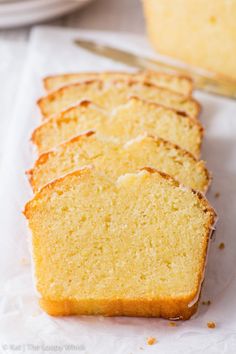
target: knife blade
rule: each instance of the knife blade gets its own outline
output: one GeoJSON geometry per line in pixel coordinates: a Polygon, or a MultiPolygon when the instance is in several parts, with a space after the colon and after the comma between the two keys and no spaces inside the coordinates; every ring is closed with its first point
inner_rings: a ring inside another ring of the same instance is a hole
{"type": "Polygon", "coordinates": [[[185,75],[190,77],[193,81],[196,88],[200,90],[234,99],[236,98],[236,81],[221,77],[211,73],[202,73],[195,69],[189,68],[184,68],[169,64],[159,61],[147,58],[148,57],[139,56],[130,52],[123,50],[117,48],[93,41],[81,39],[75,39],[74,42],[76,45],[94,54],[105,57],[114,61],[122,63],[127,65],[133,67],[144,70],[148,70],[161,71],[170,74],[185,75]]]}

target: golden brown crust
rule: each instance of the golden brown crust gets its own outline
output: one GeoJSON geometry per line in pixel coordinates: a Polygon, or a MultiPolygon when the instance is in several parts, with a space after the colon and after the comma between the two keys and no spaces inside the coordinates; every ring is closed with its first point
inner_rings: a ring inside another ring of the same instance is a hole
{"type": "MultiPolygon", "coordinates": [[[[177,115],[176,117],[179,119],[184,118],[188,119],[189,122],[192,127],[194,126],[198,126],[199,131],[201,138],[201,142],[203,137],[205,132],[204,128],[200,122],[200,121],[191,117],[185,113],[184,112],[180,112],[172,108],[153,102],[148,102],[149,106],[152,106],[158,108],[163,108],[169,111],[176,113],[177,115]]],[[[136,96],[130,96],[127,102],[131,100],[144,101],[144,100],[136,96]]],[[[199,152],[201,149],[201,143],[199,145],[199,152]]],[[[199,103],[199,107],[201,111],[201,107],[199,103]]],[[[189,154],[193,155],[189,152],[189,154]]],[[[210,178],[211,178],[210,174],[209,177],[210,178]]],[[[178,146],[177,144],[176,146],[178,146]]]]}
{"type": "Polygon", "coordinates": [[[89,130],[72,138],[60,145],[67,145],[70,141],[71,143],[74,142],[81,140],[81,138],[85,137],[89,137],[95,135],[96,133],[95,131],[89,130]]]}
{"type": "Polygon", "coordinates": [[[48,86],[48,81],[51,79],[63,77],[66,78],[73,76],[77,77],[85,75],[88,76],[93,76],[99,77],[102,75],[114,75],[118,74],[130,77],[134,77],[137,75],[141,74],[150,75],[161,76],[171,78],[175,77],[177,78],[184,79],[190,82],[191,83],[193,83],[193,81],[189,76],[177,73],[173,75],[174,74],[170,74],[163,72],[158,72],[150,70],[146,69],[148,70],[137,70],[139,71],[132,73],[134,72],[114,71],[116,70],[111,71],[93,72],[92,71],[86,72],[73,72],[61,74],[49,75],[43,78],[43,82],[45,85],[46,90],[48,86]]]}
{"type": "MultiPolygon", "coordinates": [[[[35,186],[34,179],[34,169],[40,165],[42,165],[46,163],[48,161],[49,157],[54,155],[55,153],[55,149],[53,149],[51,150],[41,154],[35,162],[33,168],[30,169],[26,171],[26,174],[28,178],[29,182],[33,188],[34,190],[34,184],[35,186]]],[[[84,132],[68,140],[59,145],[58,148],[69,145],[69,144],[80,140],[85,137],[89,137],[97,133],[93,132],[95,131],[90,130],[86,132],[84,132]]]]}
{"type": "Polygon", "coordinates": [[[140,168],[140,171],[145,171],[151,174],[158,173],[162,177],[167,180],[171,182],[171,184],[175,186],[175,187],[179,187],[180,185],[180,183],[175,179],[166,173],[158,170],[152,167],[147,166],[140,168]]]}
{"type": "MultiPolygon", "coordinates": [[[[93,84],[95,83],[99,86],[96,88],[101,89],[103,85],[103,82],[100,80],[95,79],[97,80],[87,80],[81,83],[77,83],[70,85],[66,85],[58,89],[53,91],[47,95],[44,96],[38,99],[36,103],[40,109],[42,114],[46,117],[43,106],[43,103],[46,98],[51,101],[53,101],[56,96],[61,94],[67,87],[75,87],[87,84],[93,84]]],[[[90,104],[92,104],[92,102],[86,99],[80,101],[85,107],[90,104]]],[[[69,107],[70,108],[73,106],[69,107]]]]}
{"type": "Polygon", "coordinates": [[[198,124],[204,132],[204,129],[202,125],[199,120],[196,119],[192,117],[188,114],[184,112],[179,111],[173,108],[164,106],[164,105],[159,103],[153,102],[148,101],[148,102],[141,98],[137,96],[133,95],[128,98],[127,101],[128,102],[131,100],[135,100],[148,103],[151,106],[155,106],[153,107],[168,109],[166,110],[171,111],[177,114],[182,117],[190,119],[193,123],[194,124],[198,124]]]}
{"type": "Polygon", "coordinates": [[[165,179],[171,182],[171,184],[175,186],[176,187],[184,188],[192,191],[192,193],[196,194],[198,198],[201,202],[205,203],[207,210],[207,211],[212,212],[216,215],[216,214],[213,208],[211,206],[209,209],[209,204],[208,202],[202,193],[193,189],[189,187],[184,186],[178,181],[173,177],[166,173],[158,170],[152,167],[146,166],[142,168],[141,167],[140,171],[146,171],[149,173],[154,174],[152,173],[157,173],[163,177],[165,179]]]}
{"type": "Polygon", "coordinates": [[[65,122],[70,120],[73,118],[68,118],[69,113],[75,109],[77,107],[84,107],[86,108],[90,106],[94,106],[100,108],[100,107],[96,105],[92,102],[88,100],[82,100],[74,105],[69,107],[61,112],[61,113],[54,115],[50,117],[39,125],[32,133],[30,140],[36,145],[40,144],[37,138],[37,132],[45,125],[49,123],[47,122],[54,122],[52,121],[59,122],[65,122]]]}
{"type": "Polygon", "coordinates": [[[49,315],[56,316],[79,315],[92,315],[115,316],[155,317],[159,317],[168,319],[185,320],[189,319],[197,310],[198,302],[191,307],[187,307],[191,300],[191,296],[188,297],[177,299],[169,299],[165,298],[161,299],[102,299],[94,300],[90,299],[78,300],[64,300],[56,301],[48,299],[40,299],[40,305],[49,315]]]}
{"type": "MultiPolygon", "coordinates": [[[[161,138],[150,135],[149,136],[151,137],[158,142],[158,141],[162,141],[166,146],[169,145],[170,145],[174,148],[180,151],[181,151],[182,155],[186,156],[191,159],[195,162],[199,161],[192,153],[182,148],[176,144],[173,143],[161,138]]],[[[208,169],[204,165],[204,174],[205,172],[206,179],[208,182],[208,183],[204,192],[206,192],[212,181],[212,175],[208,169]]]]}
{"type": "Polygon", "coordinates": [[[75,176],[81,178],[85,177],[86,176],[91,173],[92,165],[91,167],[85,166],[70,173],[66,175],[56,179],[50,182],[40,189],[41,190],[37,192],[32,199],[26,203],[23,213],[27,219],[29,219],[30,213],[29,208],[32,200],[36,200],[40,198],[42,194],[49,192],[49,191],[58,186],[64,181],[65,177],[71,176],[75,176]]]}
{"type": "MultiPolygon", "coordinates": [[[[193,90],[193,81],[191,77],[180,73],[170,74],[162,72],[159,72],[158,74],[161,76],[170,78],[174,76],[175,77],[186,80],[187,81],[188,81],[191,86],[191,87],[193,90]]],[[[157,74],[158,73],[154,71],[152,70],[148,70],[148,69],[143,71],[141,70],[137,72],[140,73],[144,72],[146,75],[150,75],[157,74]]],[[[192,91],[192,90],[191,90],[190,95],[192,91]]]]}

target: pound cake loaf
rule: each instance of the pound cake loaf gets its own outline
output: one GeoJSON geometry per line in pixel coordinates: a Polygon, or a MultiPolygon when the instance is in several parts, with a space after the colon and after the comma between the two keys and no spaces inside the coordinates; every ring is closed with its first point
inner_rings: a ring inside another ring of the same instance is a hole
{"type": "Polygon", "coordinates": [[[75,104],[79,101],[87,99],[99,105],[105,109],[110,110],[121,104],[125,103],[130,96],[137,96],[143,99],[157,103],[176,110],[193,118],[197,118],[199,114],[200,108],[199,104],[192,98],[187,97],[167,89],[161,88],[152,84],[144,82],[121,80],[122,79],[111,82],[107,82],[99,80],[93,80],[81,83],[77,83],[65,86],[55,91],[40,99],[39,98],[38,104],[43,117],[46,118],[59,113],[68,107],[75,104]]]}
{"type": "Polygon", "coordinates": [[[224,76],[232,80],[236,80],[236,0],[230,0],[143,0],[145,14],[147,25],[147,31],[151,42],[157,52],[183,61],[196,67],[206,69],[217,74],[219,77],[224,76]]]}
{"type": "Polygon", "coordinates": [[[117,316],[124,315],[188,319],[196,310],[204,271],[208,241],[215,222],[215,213],[203,195],[181,186],[172,178],[151,168],[147,168],[137,173],[120,176],[117,181],[112,181],[91,168],[83,168],[52,182],[39,191],[26,206],[24,212],[32,232],[33,258],[35,267],[36,287],[41,297],[40,304],[49,315],[96,315],[117,316]]]}
{"type": "Polygon", "coordinates": [[[126,142],[144,133],[162,138],[180,146],[191,153],[198,158],[200,154],[200,149],[203,133],[203,129],[199,122],[183,116],[174,111],[155,104],[144,101],[137,98],[131,98],[127,102],[108,113],[92,103],[85,101],[61,113],[46,121],[33,132],[32,139],[40,154],[53,148],[57,145],[85,131],[90,130],[96,131],[98,135],[109,136],[114,138],[119,142],[126,142]]]}
{"type": "Polygon", "coordinates": [[[167,88],[171,90],[182,94],[186,96],[190,96],[192,94],[193,84],[191,79],[187,77],[183,76],[171,75],[160,72],[148,71],[143,71],[135,73],[117,72],[95,72],[63,74],[49,76],[44,79],[44,86],[47,91],[53,91],[63,86],[74,83],[97,79],[108,81],[112,81],[115,79],[123,79],[128,80],[132,79],[143,82],[148,82],[161,87],[167,88]]]}
{"type": "Polygon", "coordinates": [[[203,161],[198,161],[188,152],[169,142],[162,139],[144,135],[123,144],[97,137],[93,132],[89,132],[82,135],[78,136],[63,144],[51,151],[40,156],[33,167],[28,173],[31,184],[35,192],[51,181],[82,167],[90,164],[94,166],[96,170],[103,172],[106,176],[114,180],[121,175],[126,173],[135,172],[144,166],[149,166],[157,169],[170,175],[176,179],[182,184],[205,193],[209,184],[210,177],[203,161]]]}

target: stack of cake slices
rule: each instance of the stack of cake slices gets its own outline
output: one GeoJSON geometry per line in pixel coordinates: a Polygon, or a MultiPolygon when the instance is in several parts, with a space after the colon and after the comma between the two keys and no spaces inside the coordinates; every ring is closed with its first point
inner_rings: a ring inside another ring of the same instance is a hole
{"type": "Polygon", "coordinates": [[[189,78],[147,71],[132,74],[116,72],[67,74],[48,77],[43,81],[47,94],[38,101],[43,123],[32,133],[32,141],[38,149],[38,157],[33,167],[28,171],[29,181],[35,194],[25,207],[25,214],[32,232],[32,249],[37,290],[40,294],[40,306],[50,315],[115,315],[158,317],[173,319],[189,319],[196,310],[200,294],[210,236],[214,228],[216,213],[204,196],[210,184],[211,178],[204,161],[199,159],[204,129],[199,121],[200,105],[192,96],[192,83],[189,78]]]}

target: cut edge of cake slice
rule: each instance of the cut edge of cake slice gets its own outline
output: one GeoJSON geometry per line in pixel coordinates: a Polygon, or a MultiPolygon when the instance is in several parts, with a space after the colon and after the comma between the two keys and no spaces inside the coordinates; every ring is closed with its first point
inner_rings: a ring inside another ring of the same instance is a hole
{"type": "Polygon", "coordinates": [[[37,104],[44,120],[55,114],[59,113],[67,108],[74,105],[78,102],[84,100],[92,101],[96,104],[100,105],[106,109],[110,110],[115,107],[113,101],[110,105],[107,97],[114,99],[114,97],[119,97],[116,105],[123,104],[129,97],[138,95],[142,87],[143,91],[140,95],[140,98],[152,102],[156,103],[175,110],[179,113],[189,116],[194,119],[197,119],[201,111],[201,106],[198,101],[191,97],[187,97],[179,93],[173,91],[167,88],[163,88],[146,81],[141,82],[133,79],[127,80],[119,79],[107,82],[97,79],[80,82],[64,86],[38,99],[37,104]],[[122,88],[126,93],[125,99],[121,98],[122,88]],[[136,91],[132,91],[133,87],[136,91]]]}
{"type": "MultiPolygon", "coordinates": [[[[103,108],[87,100],[82,101],[58,114],[44,121],[41,125],[36,128],[32,134],[31,140],[37,147],[40,154],[55,147],[55,143],[46,144],[43,140],[43,136],[49,136],[46,132],[49,128],[54,131],[53,135],[60,130],[62,130],[65,125],[69,126],[70,122],[75,122],[76,130],[67,135],[65,139],[60,140],[56,145],[77,135],[84,131],[93,130],[99,133],[97,127],[88,125],[81,130],[77,129],[80,122],[83,116],[93,114],[89,111],[94,110],[94,115],[103,116],[105,120],[113,116],[113,124],[116,124],[115,116],[122,113],[123,110],[125,114],[131,113],[133,109],[138,112],[143,112],[146,114],[152,113],[158,116],[157,120],[161,121],[165,121],[165,124],[169,124],[169,129],[165,129],[162,134],[159,127],[156,131],[148,131],[149,134],[158,136],[175,144],[186,150],[190,151],[195,157],[199,158],[200,154],[201,144],[204,133],[204,129],[200,122],[187,116],[180,114],[174,110],[152,102],[148,102],[137,97],[133,96],[128,99],[127,102],[113,109],[109,115],[103,108]],[[175,132],[171,133],[173,127],[175,132]],[[174,124],[172,125],[172,119],[174,124]]],[[[147,131],[143,127],[143,131],[139,131],[135,136],[130,136],[128,140],[133,139],[134,137],[147,131]]],[[[85,122],[90,121],[87,118],[85,122]]]]}
{"type": "Polygon", "coordinates": [[[34,192],[35,192],[51,181],[71,172],[85,165],[91,164],[97,169],[111,178],[116,178],[120,175],[135,172],[144,166],[149,166],[157,169],[170,175],[176,179],[181,183],[205,194],[211,182],[212,177],[207,168],[204,161],[196,159],[191,153],[168,141],[161,138],[145,134],[140,135],[125,143],[118,143],[112,140],[108,137],[98,136],[95,131],[88,131],[72,138],[56,147],[50,151],[41,154],[35,162],[33,168],[27,171],[28,178],[34,192]]]}
{"type": "MultiPolygon", "coordinates": [[[[123,297],[111,295],[102,297],[92,294],[82,297],[76,295],[67,297],[62,294],[63,290],[59,286],[53,290],[55,278],[51,286],[44,287],[41,283],[39,292],[41,293],[40,306],[49,314],[54,316],[69,315],[90,315],[123,316],[160,317],[176,320],[179,319],[188,319],[196,312],[200,295],[202,283],[204,279],[204,272],[211,233],[215,230],[215,224],[217,220],[217,214],[204,196],[200,193],[182,186],[174,179],[166,174],[149,167],[145,167],[140,172],[120,176],[114,186],[103,177],[97,182],[105,181],[105,187],[100,185],[99,190],[104,191],[107,184],[112,188],[120,189],[125,188],[129,191],[130,187],[135,192],[140,189],[139,185],[145,186],[145,180],[150,179],[151,187],[159,183],[156,193],[161,188],[167,186],[167,190],[177,191],[178,196],[185,195],[190,203],[188,207],[193,203],[198,211],[198,205],[202,216],[207,215],[203,222],[203,225],[199,225],[201,242],[196,244],[201,248],[199,254],[195,251],[199,258],[197,262],[196,274],[192,274],[195,280],[192,284],[193,288],[186,290],[186,294],[179,292],[176,288],[175,294],[171,295],[167,292],[163,291],[164,296],[157,292],[151,296],[147,294],[137,295],[135,289],[131,289],[131,294],[124,293],[123,297]],[[152,176],[155,176],[152,183],[152,176]],[[191,204],[189,199],[193,199],[191,204]]],[[[43,278],[46,274],[41,274],[42,260],[40,253],[36,256],[42,238],[41,229],[42,223],[41,212],[47,219],[47,226],[48,222],[47,208],[50,213],[52,208],[46,204],[55,202],[55,198],[62,199],[64,194],[82,184],[84,184],[86,193],[94,193],[90,189],[100,175],[94,174],[94,169],[90,167],[85,167],[51,182],[40,190],[25,206],[24,214],[29,223],[32,233],[33,240],[35,269],[37,268],[37,276],[43,278]],[[91,185],[87,190],[86,185],[90,183],[91,185]],[[89,182],[90,177],[92,183],[89,182]]],[[[56,241],[49,236],[47,242],[51,241],[53,245],[56,241]]],[[[111,207],[109,212],[113,212],[115,207],[111,207]]],[[[65,207],[64,212],[68,212],[68,207],[65,207]]],[[[49,259],[44,254],[44,261],[49,259]]],[[[72,290],[65,288],[67,293],[72,290]]],[[[75,295],[78,290],[75,285],[75,295]]],[[[176,287],[172,284],[169,289],[176,287]]],[[[137,284],[139,291],[141,286],[137,284]]],[[[44,238],[46,236],[44,228],[44,238]]],[[[45,246],[45,241],[41,243],[45,246]]],[[[121,197],[125,194],[125,190],[121,197]]],[[[77,196],[81,194],[75,193],[77,196]]],[[[82,222],[86,221],[86,217],[82,222]]],[[[111,282],[109,286],[113,286],[111,282]]]]}
{"type": "Polygon", "coordinates": [[[95,79],[110,80],[120,78],[128,79],[133,78],[137,80],[149,82],[161,87],[168,88],[174,91],[182,94],[186,96],[191,96],[193,89],[193,82],[191,78],[185,75],[169,74],[162,72],[157,72],[149,70],[143,70],[145,71],[129,72],[114,71],[96,72],[67,73],[52,75],[48,76],[43,79],[43,83],[44,87],[47,92],[53,91],[62,87],[69,84],[95,79]]]}

